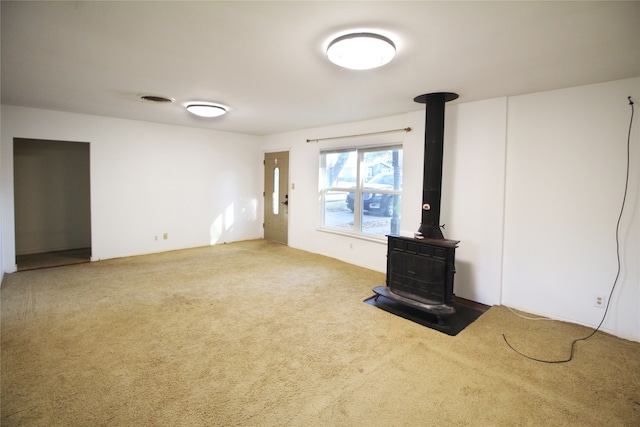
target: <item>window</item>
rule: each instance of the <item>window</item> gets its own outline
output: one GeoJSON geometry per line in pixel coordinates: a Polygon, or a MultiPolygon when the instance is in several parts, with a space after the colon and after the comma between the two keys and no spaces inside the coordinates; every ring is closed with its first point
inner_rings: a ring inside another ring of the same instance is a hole
{"type": "Polygon", "coordinates": [[[320,155],[320,181],[321,185],[322,223],[323,228],[364,236],[383,239],[387,234],[399,234],[402,186],[402,146],[396,145],[371,148],[353,148],[341,150],[323,151],[320,155]]]}
{"type": "MultiPolygon", "coordinates": [[[[275,167],[273,171],[273,182],[272,205],[272,212],[275,216],[279,214],[279,191],[280,187],[279,168],[275,167]]],[[[277,158],[276,161],[277,164],[277,158]]]]}

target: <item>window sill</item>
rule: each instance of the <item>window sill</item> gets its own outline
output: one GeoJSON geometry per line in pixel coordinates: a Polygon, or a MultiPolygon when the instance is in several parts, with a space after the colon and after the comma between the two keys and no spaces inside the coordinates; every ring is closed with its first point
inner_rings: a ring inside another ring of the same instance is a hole
{"type": "Polygon", "coordinates": [[[387,236],[369,235],[368,234],[342,231],[334,228],[323,227],[321,226],[316,228],[317,231],[333,234],[356,239],[368,241],[387,245],[387,236]]]}

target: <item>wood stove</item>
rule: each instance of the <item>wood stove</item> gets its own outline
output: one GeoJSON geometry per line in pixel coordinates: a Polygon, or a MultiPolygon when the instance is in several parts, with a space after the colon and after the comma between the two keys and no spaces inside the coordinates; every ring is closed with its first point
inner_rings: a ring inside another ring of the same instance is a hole
{"type": "Polygon", "coordinates": [[[373,289],[377,296],[383,296],[403,304],[434,314],[440,318],[454,314],[453,293],[455,266],[455,250],[459,241],[445,239],[442,233],[440,221],[444,128],[444,103],[458,98],[457,93],[439,92],[417,96],[413,101],[426,104],[425,147],[424,154],[422,216],[420,228],[413,238],[388,235],[387,266],[386,286],[380,286],[373,289]]]}

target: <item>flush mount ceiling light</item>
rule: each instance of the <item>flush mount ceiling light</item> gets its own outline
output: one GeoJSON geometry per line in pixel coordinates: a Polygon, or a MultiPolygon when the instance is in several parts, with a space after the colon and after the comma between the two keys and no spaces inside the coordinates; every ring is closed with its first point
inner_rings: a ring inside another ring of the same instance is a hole
{"type": "Polygon", "coordinates": [[[363,33],[354,33],[341,36],[333,40],[329,45],[327,49],[327,56],[330,61],[342,67],[357,70],[364,70],[379,67],[388,63],[394,58],[396,52],[395,45],[390,39],[379,34],[362,32],[363,33]]]}
{"type": "Polygon", "coordinates": [[[220,116],[224,114],[228,111],[228,107],[219,104],[205,103],[200,102],[198,103],[191,103],[186,106],[187,111],[195,115],[202,117],[208,117],[208,118],[220,116]]]}

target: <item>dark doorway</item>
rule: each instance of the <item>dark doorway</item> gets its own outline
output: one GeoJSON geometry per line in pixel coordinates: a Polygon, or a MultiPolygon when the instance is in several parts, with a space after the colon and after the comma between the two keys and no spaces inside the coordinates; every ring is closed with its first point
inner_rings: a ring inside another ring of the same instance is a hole
{"type": "Polygon", "coordinates": [[[90,147],[89,143],[14,138],[14,194],[16,262],[19,270],[57,266],[89,261],[91,256],[90,168],[90,147]]]}

